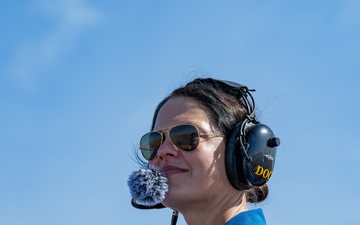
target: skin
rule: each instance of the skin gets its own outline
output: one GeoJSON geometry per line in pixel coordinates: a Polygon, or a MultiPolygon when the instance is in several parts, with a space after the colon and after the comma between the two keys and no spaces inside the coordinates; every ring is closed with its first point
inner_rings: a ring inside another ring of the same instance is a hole
{"type": "Polygon", "coordinates": [[[160,171],[165,172],[168,178],[169,190],[163,204],[180,212],[184,217],[188,225],[223,225],[234,216],[243,211],[247,210],[246,198],[242,191],[237,190],[231,186],[227,178],[224,163],[225,146],[225,141],[223,137],[215,137],[213,136],[220,133],[211,123],[209,118],[206,112],[199,103],[190,98],[184,97],[171,97],[160,110],[155,123],[154,130],[160,130],[167,131],[174,126],[182,124],[191,124],[196,126],[201,133],[209,134],[211,138],[201,138],[198,147],[193,151],[188,152],[180,150],[169,140],[168,133],[165,131],[165,140],[158,150],[158,154],[155,159],[150,162],[153,165],[158,167],[160,171]]]}

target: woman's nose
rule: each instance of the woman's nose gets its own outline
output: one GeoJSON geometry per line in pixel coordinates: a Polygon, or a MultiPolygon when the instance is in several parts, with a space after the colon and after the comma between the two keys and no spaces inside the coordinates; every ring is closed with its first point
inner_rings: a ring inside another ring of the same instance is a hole
{"type": "Polygon", "coordinates": [[[179,149],[173,144],[168,136],[166,136],[164,141],[163,142],[160,146],[158,150],[158,157],[163,160],[164,159],[168,157],[178,157],[179,155],[179,149]]]}

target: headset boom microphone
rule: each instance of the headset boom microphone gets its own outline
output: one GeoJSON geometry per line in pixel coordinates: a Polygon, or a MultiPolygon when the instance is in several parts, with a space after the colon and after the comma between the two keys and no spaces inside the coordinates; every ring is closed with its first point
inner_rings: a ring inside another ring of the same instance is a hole
{"type": "MultiPolygon", "coordinates": [[[[165,208],[165,206],[161,203],[165,198],[168,188],[167,179],[164,174],[158,171],[156,167],[152,166],[148,166],[137,170],[132,172],[128,180],[128,184],[132,198],[131,203],[135,208],[142,209],[156,209],[165,208]]],[[[177,220],[178,216],[178,213],[175,209],[172,216],[171,225],[176,225],[177,220]]]]}
{"type": "Polygon", "coordinates": [[[145,167],[139,169],[135,171],[129,176],[128,183],[132,197],[132,202],[140,206],[148,207],[152,208],[163,201],[168,190],[167,178],[160,172],[154,167],[145,167]]]}

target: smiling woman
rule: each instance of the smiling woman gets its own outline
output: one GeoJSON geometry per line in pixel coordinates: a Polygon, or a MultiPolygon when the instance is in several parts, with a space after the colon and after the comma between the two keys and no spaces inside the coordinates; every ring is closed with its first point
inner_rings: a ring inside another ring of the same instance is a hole
{"type": "Polygon", "coordinates": [[[151,168],[155,168],[166,177],[168,186],[167,194],[161,201],[160,206],[169,207],[182,214],[188,225],[231,225],[240,224],[245,225],[256,224],[261,225],[266,224],[264,215],[261,209],[249,210],[247,204],[251,202],[261,202],[267,197],[268,189],[266,182],[270,179],[276,158],[276,149],[280,142],[269,127],[257,121],[254,113],[255,103],[250,91],[247,87],[233,82],[216,80],[209,78],[198,78],[184,86],[175,90],[159,104],[155,111],[151,128],[151,132],[144,134],[140,141],[140,149],[143,156],[148,162],[151,168]]]}

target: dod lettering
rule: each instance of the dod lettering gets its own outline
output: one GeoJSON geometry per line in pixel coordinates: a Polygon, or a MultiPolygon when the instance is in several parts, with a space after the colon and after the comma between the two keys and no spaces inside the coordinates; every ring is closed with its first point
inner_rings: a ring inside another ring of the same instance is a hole
{"type": "Polygon", "coordinates": [[[255,175],[262,176],[264,178],[269,180],[272,174],[272,171],[268,170],[270,169],[265,169],[262,167],[258,165],[257,169],[255,173],[255,175]]]}

